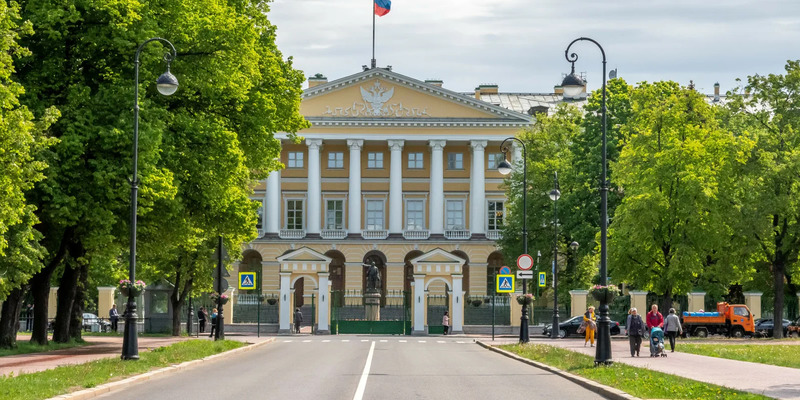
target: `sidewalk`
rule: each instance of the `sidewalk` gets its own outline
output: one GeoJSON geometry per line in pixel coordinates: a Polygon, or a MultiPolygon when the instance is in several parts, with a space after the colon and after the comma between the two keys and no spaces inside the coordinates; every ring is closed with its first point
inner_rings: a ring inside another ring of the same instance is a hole
{"type": "MultiPolygon", "coordinates": [[[[800,400],[800,369],[783,367],[675,352],[667,352],[668,357],[649,358],[649,347],[642,346],[641,357],[630,357],[628,340],[611,340],[612,357],[615,362],[675,375],[703,382],[714,384],[780,399],[792,400],[800,400]]],[[[556,340],[532,338],[531,343],[549,344],[588,355],[595,356],[596,347],[584,347],[584,339],[564,339],[556,340]]],[[[510,343],[517,343],[517,341],[504,338],[496,341],[487,340],[485,343],[494,345],[510,343]]],[[[680,350],[680,341],[675,348],[680,350]]]]}
{"type": "MultiPolygon", "coordinates": [[[[120,358],[123,338],[106,336],[85,336],[84,340],[90,344],[85,346],[53,351],[45,353],[34,353],[0,357],[0,376],[6,376],[10,374],[16,375],[41,371],[54,368],[63,365],[84,363],[95,360],[107,358],[120,358]]],[[[138,343],[140,352],[190,339],[189,337],[173,337],[138,337],[138,343]]],[[[231,334],[226,334],[226,339],[254,343],[268,339],[264,334],[260,339],[255,336],[231,334]]],[[[30,340],[30,336],[19,336],[18,341],[30,340]]],[[[199,338],[201,340],[212,340],[206,335],[199,338]]]]}

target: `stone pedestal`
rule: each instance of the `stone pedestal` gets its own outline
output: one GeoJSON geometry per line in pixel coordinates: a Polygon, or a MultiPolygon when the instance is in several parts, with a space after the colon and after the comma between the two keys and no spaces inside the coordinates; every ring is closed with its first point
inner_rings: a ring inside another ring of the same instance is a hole
{"type": "Polygon", "coordinates": [[[365,316],[368,321],[380,321],[380,306],[381,294],[378,292],[370,291],[368,290],[364,296],[365,316]]]}
{"type": "Polygon", "coordinates": [[[57,305],[57,297],[58,287],[51,287],[50,290],[48,304],[48,319],[53,319],[56,317],[57,305]]]}

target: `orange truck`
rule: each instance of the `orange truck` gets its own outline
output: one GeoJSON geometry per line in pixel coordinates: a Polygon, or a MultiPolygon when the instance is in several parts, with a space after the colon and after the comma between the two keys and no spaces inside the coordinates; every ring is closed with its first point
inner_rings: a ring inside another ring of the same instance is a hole
{"type": "Polygon", "coordinates": [[[718,302],[716,312],[683,312],[683,329],[686,336],[692,336],[705,337],[711,334],[719,334],[734,337],[742,337],[746,335],[754,335],[755,331],[754,319],[752,314],[747,306],[742,304],[729,304],[726,302],[718,302]]]}

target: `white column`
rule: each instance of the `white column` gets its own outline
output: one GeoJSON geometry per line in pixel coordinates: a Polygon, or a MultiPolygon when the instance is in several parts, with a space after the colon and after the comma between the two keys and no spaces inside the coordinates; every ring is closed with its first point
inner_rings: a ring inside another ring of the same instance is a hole
{"type": "Polygon", "coordinates": [[[431,234],[444,234],[444,205],[443,170],[443,151],[446,141],[444,140],[431,140],[429,144],[432,150],[431,162],[430,189],[430,205],[429,210],[431,234]]]}
{"type": "Polygon", "coordinates": [[[512,145],[513,149],[513,159],[512,159],[510,164],[515,165],[521,161],[523,156],[522,153],[522,146],[518,143],[515,140],[512,145]]]}
{"type": "Polygon", "coordinates": [[[349,183],[348,206],[348,234],[360,234],[362,230],[361,219],[361,152],[363,145],[363,140],[347,140],[347,144],[350,148],[349,165],[349,183]]]}
{"type": "Polygon", "coordinates": [[[414,314],[412,332],[418,334],[425,334],[425,315],[427,304],[427,300],[424,289],[425,285],[425,275],[414,275],[414,281],[412,283],[414,314]]]}
{"type": "Polygon", "coordinates": [[[479,140],[475,141],[471,141],[472,151],[472,164],[470,196],[470,230],[472,235],[480,234],[485,236],[485,214],[486,210],[485,197],[485,177],[484,150],[487,144],[486,140],[479,140]]]}
{"type": "Polygon", "coordinates": [[[320,234],[321,222],[320,216],[321,210],[321,186],[320,163],[320,150],[322,143],[322,139],[306,139],[306,143],[308,147],[308,181],[307,185],[308,195],[308,218],[306,226],[307,233],[312,234],[320,234]]]}
{"type": "Polygon", "coordinates": [[[269,175],[267,182],[265,209],[265,229],[267,233],[279,233],[281,222],[280,214],[281,204],[281,175],[280,171],[272,171],[269,175]]]}
{"type": "Polygon", "coordinates": [[[453,300],[452,310],[451,331],[457,333],[463,332],[464,312],[463,280],[463,275],[452,275],[453,285],[453,292],[451,296],[453,300]]]}
{"type": "Polygon", "coordinates": [[[391,152],[389,207],[390,224],[389,225],[390,233],[402,233],[403,229],[403,223],[402,184],[402,149],[404,144],[404,140],[389,140],[388,142],[391,152]]]}
{"type": "Polygon", "coordinates": [[[330,309],[329,305],[330,301],[329,274],[330,273],[327,272],[323,273],[319,273],[318,276],[319,285],[318,292],[319,296],[318,318],[317,333],[329,333],[329,317],[330,309]]]}
{"type": "Polygon", "coordinates": [[[284,333],[288,334],[291,333],[290,327],[290,323],[292,316],[292,311],[290,307],[291,299],[291,291],[290,284],[291,272],[280,272],[280,287],[279,310],[279,333],[284,333]]]}

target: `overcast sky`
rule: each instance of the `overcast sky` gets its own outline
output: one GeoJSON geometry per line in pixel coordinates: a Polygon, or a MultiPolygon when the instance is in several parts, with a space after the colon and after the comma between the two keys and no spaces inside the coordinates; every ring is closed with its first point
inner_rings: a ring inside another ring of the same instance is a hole
{"type": "MultiPolygon", "coordinates": [[[[609,71],[618,67],[618,75],[631,83],[640,81],[675,80],[685,85],[692,79],[699,90],[711,94],[715,81],[721,84],[723,93],[736,85],[735,79],[755,74],[781,73],[787,59],[800,59],[800,0],[672,0],[668,1],[626,0],[392,0],[391,13],[376,20],[376,57],[378,66],[392,65],[395,72],[418,79],[442,79],[446,88],[457,91],[471,91],[480,83],[498,84],[503,92],[550,92],[570,68],[563,52],[571,40],[581,36],[591,37],[604,45],[609,71]]],[[[268,17],[278,27],[277,44],[285,57],[293,56],[296,67],[308,76],[321,72],[331,81],[357,72],[371,60],[372,0],[274,0],[268,17]]],[[[592,43],[580,42],[572,47],[579,57],[575,70],[587,73],[590,89],[599,88],[602,69],[600,52],[592,43]]]]}

